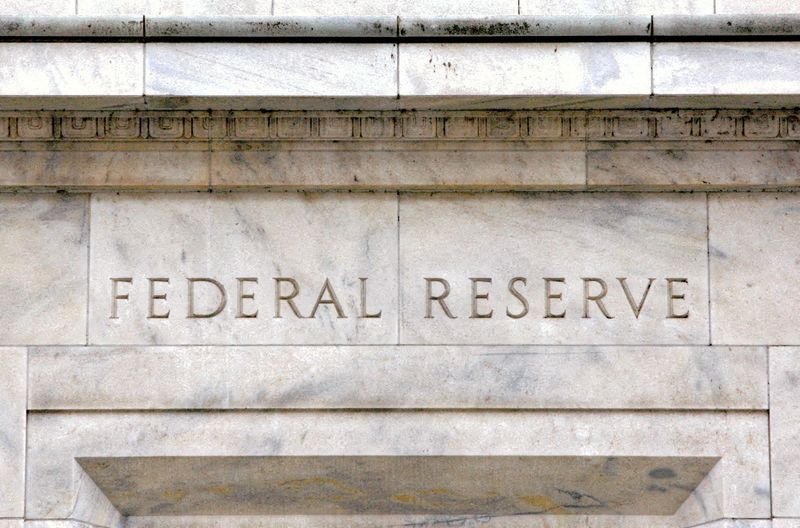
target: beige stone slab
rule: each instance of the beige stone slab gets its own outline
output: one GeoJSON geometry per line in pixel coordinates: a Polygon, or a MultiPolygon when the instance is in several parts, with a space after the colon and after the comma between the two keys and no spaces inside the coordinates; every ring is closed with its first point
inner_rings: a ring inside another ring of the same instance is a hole
{"type": "Polygon", "coordinates": [[[521,195],[409,194],[400,196],[400,243],[402,303],[401,343],[442,344],[708,344],[706,206],[704,195],[608,194],[563,195],[531,194],[521,195]],[[669,314],[668,284],[673,284],[673,294],[686,296],[669,314]],[[449,284],[450,293],[443,301],[450,315],[437,300],[449,284]],[[600,296],[603,307],[583,298],[600,296]],[[551,289],[548,313],[546,289],[551,289]],[[628,287],[632,305],[621,283],[628,287]],[[667,282],[668,277],[688,282],[667,282]],[[519,277],[518,281],[509,288],[510,280],[519,277]]]}
{"type": "Polygon", "coordinates": [[[756,1],[748,0],[716,0],[716,13],[723,14],[769,14],[767,15],[781,14],[800,13],[800,4],[795,0],[760,0],[756,1]]]}
{"type": "Polygon", "coordinates": [[[385,408],[529,408],[552,409],[577,408],[664,409],[767,409],[766,350],[762,348],[656,347],[586,347],[476,346],[454,347],[388,346],[384,347],[131,347],[33,348],[30,353],[29,408],[39,410],[122,409],[385,408]]]}
{"type": "Polygon", "coordinates": [[[397,48],[395,44],[313,43],[148,43],[147,48],[145,70],[145,95],[154,96],[172,95],[181,96],[250,96],[335,97],[339,96],[392,97],[397,96],[397,48]]]}
{"type": "Polygon", "coordinates": [[[796,519],[778,518],[774,518],[772,522],[772,528],[796,528],[800,527],[800,518],[796,519]]]}
{"type": "Polygon", "coordinates": [[[77,458],[79,464],[123,515],[134,515],[435,515],[505,517],[538,514],[585,515],[673,515],[718,463],[719,457],[592,457],[568,456],[547,457],[521,456],[272,456],[256,457],[95,457],[77,458]],[[179,486],[181,498],[174,496],[179,486]]]}
{"type": "Polygon", "coordinates": [[[690,42],[686,43],[656,43],[653,47],[653,91],[655,95],[783,94],[795,93],[800,77],[800,42],[710,42],[706,43],[690,42]]]}
{"type": "Polygon", "coordinates": [[[0,247],[3,253],[0,270],[0,344],[13,345],[40,344],[83,344],[86,337],[86,310],[88,227],[88,197],[79,195],[69,196],[45,195],[5,195],[0,196],[0,217],[3,226],[0,230],[0,247]]]}
{"type": "Polygon", "coordinates": [[[800,342],[800,329],[796,324],[795,314],[800,308],[800,301],[790,294],[790,285],[800,277],[797,263],[800,259],[800,241],[797,236],[800,225],[800,195],[793,193],[767,193],[763,194],[713,194],[709,196],[709,231],[711,302],[711,330],[713,344],[792,344],[800,342]]]}
{"type": "Polygon", "coordinates": [[[152,188],[167,189],[171,187],[190,188],[207,188],[209,184],[209,152],[153,150],[114,150],[92,151],[81,150],[61,151],[0,151],[0,188],[54,188],[152,188]]]}
{"type": "Polygon", "coordinates": [[[754,520],[742,519],[723,519],[703,526],[707,528],[772,528],[774,525],[772,520],[760,520],[752,519],[754,520]]]}
{"type": "Polygon", "coordinates": [[[669,0],[665,1],[653,0],[520,0],[520,12],[524,15],[545,15],[564,16],[587,15],[645,15],[668,14],[692,14],[697,15],[714,13],[714,0],[669,0]]]}
{"type": "Polygon", "coordinates": [[[502,15],[511,15],[519,13],[516,0],[331,0],[323,2],[315,0],[274,0],[274,15],[342,15],[346,16],[367,15],[431,15],[435,16],[462,15],[479,16],[502,15]]]}
{"type": "Polygon", "coordinates": [[[588,183],[589,187],[638,188],[662,188],[666,189],[685,188],[699,189],[706,188],[769,188],[799,186],[800,182],[797,169],[800,165],[800,154],[793,150],[699,150],[677,149],[626,150],[622,149],[592,150],[588,151],[588,183]]]}
{"type": "MultiPolygon", "coordinates": [[[[25,348],[10,348],[0,347],[0,517],[22,517],[24,512],[25,454],[25,441],[27,398],[27,357],[25,348]]],[[[0,520],[0,527],[5,528],[2,520],[0,520]]]]}
{"type": "Polygon", "coordinates": [[[215,151],[211,154],[212,186],[224,188],[254,187],[301,188],[437,189],[450,188],[533,189],[547,187],[578,189],[585,187],[585,153],[579,150],[372,150],[303,150],[215,151]]]}
{"type": "Polygon", "coordinates": [[[142,77],[143,65],[143,45],[136,43],[46,42],[2,42],[0,46],[0,96],[135,96],[144,94],[142,77]]]}
{"type": "Polygon", "coordinates": [[[162,194],[94,195],[92,199],[92,239],[90,291],[90,342],[94,344],[387,344],[396,342],[397,311],[397,198],[395,194],[334,194],[261,193],[205,194],[162,194]],[[206,281],[194,282],[194,308],[189,310],[190,278],[216,280],[221,286],[206,281]],[[296,290],[296,314],[288,301],[280,301],[280,315],[275,308],[277,296],[290,297],[296,290]],[[170,283],[153,281],[153,295],[168,298],[155,300],[149,311],[150,278],[170,279],[170,283]],[[115,283],[118,295],[128,295],[128,300],[117,300],[116,319],[112,303],[115,283]],[[130,278],[132,282],[115,282],[110,279],[130,278]],[[218,287],[225,290],[225,303],[218,287]],[[212,315],[222,303],[221,313],[212,315]]]}
{"type": "Polygon", "coordinates": [[[800,395],[800,348],[784,347],[770,348],[769,355],[770,389],[770,421],[773,493],[773,511],[775,516],[786,517],[800,516],[800,500],[797,495],[797,491],[800,487],[800,463],[798,459],[798,445],[800,445],[800,414],[797,407],[797,402],[800,395]]]}
{"type": "MultiPolygon", "coordinates": [[[[721,509],[708,512],[718,517],[755,518],[769,516],[769,469],[766,413],[676,412],[437,412],[245,412],[230,411],[198,413],[172,412],[146,413],[32,413],[29,418],[29,463],[26,514],[38,518],[58,518],[70,509],[80,474],[75,457],[176,456],[579,456],[628,457],[644,456],[721,457],[719,474],[725,493],[721,509]]],[[[710,496],[706,507],[713,506],[710,496]]]]}
{"type": "Polygon", "coordinates": [[[21,518],[16,519],[0,519],[0,528],[23,528],[24,524],[24,520],[21,518]]]}
{"type": "Polygon", "coordinates": [[[271,8],[272,0],[77,0],[77,10],[80,15],[142,15],[155,16],[178,15],[186,16],[241,15],[271,15],[271,8]]]}
{"type": "Polygon", "coordinates": [[[498,96],[531,95],[633,95],[650,93],[650,44],[638,42],[617,42],[613,43],[492,43],[479,45],[460,43],[432,44],[401,44],[402,59],[399,65],[399,96],[468,96],[483,95],[498,96]]]}
{"type": "Polygon", "coordinates": [[[75,14],[75,0],[4,0],[0,6],[0,15],[71,15],[75,14]]]}

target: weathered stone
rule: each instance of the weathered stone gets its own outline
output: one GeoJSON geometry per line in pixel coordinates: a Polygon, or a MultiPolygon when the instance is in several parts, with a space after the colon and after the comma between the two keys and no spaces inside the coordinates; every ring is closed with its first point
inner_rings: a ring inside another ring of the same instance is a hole
{"type": "Polygon", "coordinates": [[[386,346],[380,347],[145,347],[33,348],[30,353],[30,409],[38,410],[120,409],[391,408],[502,408],[711,409],[763,410],[767,408],[766,350],[762,348],[651,347],[537,347],[525,346],[457,347],[386,346]]]}
{"type": "Polygon", "coordinates": [[[704,344],[708,342],[706,207],[704,196],[676,195],[432,195],[410,194],[400,197],[400,254],[402,301],[401,343],[439,344],[704,344]]]}
{"type": "Polygon", "coordinates": [[[486,189],[515,189],[526,190],[556,187],[568,189],[582,189],[585,185],[585,153],[579,150],[520,150],[514,149],[492,150],[431,150],[419,151],[397,150],[347,150],[343,148],[323,150],[275,150],[273,146],[263,150],[231,151],[219,150],[211,153],[212,186],[222,188],[257,187],[331,189],[346,188],[391,189],[486,189]],[[312,163],[315,170],[308,170],[306,163],[312,163]]]}
{"type": "Polygon", "coordinates": [[[74,0],[4,0],[0,6],[0,14],[9,15],[71,15],[75,14],[75,4],[74,0]]]}
{"type": "MultiPolygon", "coordinates": [[[[152,413],[32,413],[29,418],[27,515],[33,517],[66,515],[74,499],[73,473],[78,470],[75,458],[108,456],[113,448],[113,457],[306,456],[488,456],[721,457],[718,476],[725,485],[721,511],[708,512],[713,515],[737,518],[762,518],[769,515],[769,470],[766,413],[672,412],[518,412],[488,411],[480,413],[426,412],[243,412],[233,411],[197,413],[167,412],[152,413]]],[[[707,508],[714,503],[708,497],[707,508]]]]}
{"type": "Polygon", "coordinates": [[[3,255],[0,273],[0,344],[11,345],[56,344],[85,344],[86,334],[86,307],[88,232],[88,200],[85,196],[26,195],[5,195],[0,196],[0,217],[2,224],[0,231],[0,245],[3,255]]]}
{"type": "Polygon", "coordinates": [[[316,44],[281,43],[262,44],[250,43],[152,43],[147,45],[145,68],[145,94],[159,96],[176,95],[193,97],[214,96],[324,96],[395,97],[397,93],[397,48],[395,44],[320,43],[316,44]]]}
{"type": "Polygon", "coordinates": [[[722,14],[732,13],[753,14],[799,13],[800,13],[800,4],[793,0],[760,0],[756,2],[749,0],[716,0],[716,12],[722,14]]]}
{"type": "Polygon", "coordinates": [[[330,0],[323,2],[315,0],[274,0],[274,15],[345,15],[349,16],[368,15],[436,15],[440,16],[457,15],[483,16],[498,15],[510,15],[518,13],[517,0],[330,0]]]}
{"type": "Polygon", "coordinates": [[[263,193],[212,195],[95,195],[92,200],[92,235],[89,339],[92,344],[266,344],[349,344],[388,344],[396,342],[397,300],[397,198],[394,194],[313,195],[263,193]]]}
{"type": "Polygon", "coordinates": [[[143,95],[144,91],[142,78],[143,56],[143,45],[134,43],[48,42],[1,42],[0,47],[0,96],[102,96],[106,97],[143,95]]]}
{"type": "Polygon", "coordinates": [[[209,153],[205,151],[156,151],[152,150],[132,151],[108,150],[100,151],[73,150],[69,151],[0,151],[0,188],[126,188],[180,188],[185,189],[209,187],[209,153]]]}
{"type": "Polygon", "coordinates": [[[266,16],[271,14],[271,8],[272,0],[80,0],[77,4],[78,14],[87,15],[151,15],[155,16],[178,15],[255,15],[266,16]]]}
{"type": "Polygon", "coordinates": [[[709,196],[709,241],[711,300],[711,331],[713,344],[744,344],[757,343],[779,345],[796,343],[800,338],[800,329],[794,322],[800,306],[800,302],[793,295],[787,295],[787,286],[800,278],[797,263],[800,259],[800,241],[797,236],[800,225],[800,197],[795,194],[768,193],[764,194],[713,194],[709,196]]]}
{"type": "Polygon", "coordinates": [[[650,93],[650,56],[648,44],[636,42],[614,43],[490,43],[479,45],[450,43],[444,44],[402,44],[403,58],[399,65],[399,96],[430,96],[437,95],[460,96],[480,95],[503,96],[526,95],[633,95],[650,93]]]}
{"type": "Polygon", "coordinates": [[[665,14],[709,14],[714,13],[714,0],[668,0],[664,1],[654,0],[520,0],[520,14],[539,15],[549,15],[572,16],[576,14],[589,15],[642,15],[665,14]]]}
{"type": "MultiPolygon", "coordinates": [[[[0,347],[0,517],[24,517],[25,449],[27,397],[27,365],[26,350],[22,348],[10,348],[0,347]]],[[[0,528],[15,528],[11,525],[5,527],[0,519],[0,528]]]]}
{"type": "Polygon", "coordinates": [[[648,149],[625,150],[625,145],[614,145],[614,148],[588,151],[588,183],[589,187],[612,188],[660,189],[677,189],[774,188],[800,185],[800,177],[794,167],[800,167],[800,154],[793,150],[769,150],[763,149],[741,150],[730,150],[648,149]]]}
{"type": "Polygon", "coordinates": [[[800,440],[800,414],[797,407],[797,402],[800,395],[800,348],[778,347],[769,350],[770,394],[770,421],[773,493],[773,515],[781,517],[800,517],[800,499],[797,494],[800,484],[800,463],[797,457],[797,447],[800,440]]]}
{"type": "Polygon", "coordinates": [[[776,42],[655,43],[653,47],[653,93],[657,95],[742,94],[780,94],[795,93],[800,76],[800,42],[776,42]],[[743,68],[741,64],[753,64],[759,67],[743,68]]]}

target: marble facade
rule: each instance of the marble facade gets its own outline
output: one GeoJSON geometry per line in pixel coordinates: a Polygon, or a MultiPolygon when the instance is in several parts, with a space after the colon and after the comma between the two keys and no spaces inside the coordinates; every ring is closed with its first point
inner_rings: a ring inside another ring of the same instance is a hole
{"type": "Polygon", "coordinates": [[[792,2],[763,2],[771,9],[733,0],[626,1],[342,0],[333,1],[17,0],[0,3],[0,528],[477,527],[572,528],[800,528],[800,336],[796,287],[800,278],[799,21],[792,2]]]}

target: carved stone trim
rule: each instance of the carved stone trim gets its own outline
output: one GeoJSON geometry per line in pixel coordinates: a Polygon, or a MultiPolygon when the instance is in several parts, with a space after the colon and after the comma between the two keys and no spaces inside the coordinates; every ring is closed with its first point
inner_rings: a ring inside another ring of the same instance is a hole
{"type": "Polygon", "coordinates": [[[156,142],[163,141],[347,141],[485,141],[556,140],[560,141],[609,140],[639,141],[678,140],[800,140],[800,111],[777,110],[771,111],[682,111],[507,112],[321,112],[316,114],[283,112],[269,113],[245,112],[212,113],[182,112],[136,113],[0,113],[0,142],[51,141],[83,142],[122,141],[156,142]]]}

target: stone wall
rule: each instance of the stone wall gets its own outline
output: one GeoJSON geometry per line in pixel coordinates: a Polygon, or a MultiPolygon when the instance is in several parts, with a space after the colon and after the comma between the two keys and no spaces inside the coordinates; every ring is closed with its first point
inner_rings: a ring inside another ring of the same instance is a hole
{"type": "MultiPolygon", "coordinates": [[[[800,18],[701,14],[766,9],[768,2],[445,2],[423,3],[78,2],[5,2],[4,10],[71,14],[61,18],[0,18],[0,528],[108,528],[461,526],[567,528],[800,528],[800,372],[800,296],[800,208],[798,80],[800,18]],[[359,14],[369,7],[372,18],[178,18],[188,14],[359,14]],[[625,12],[614,18],[536,18],[559,10],[625,12]],[[509,18],[436,18],[457,14],[515,15],[509,18]]],[[[775,2],[770,12],[794,5],[775,2]]]]}

